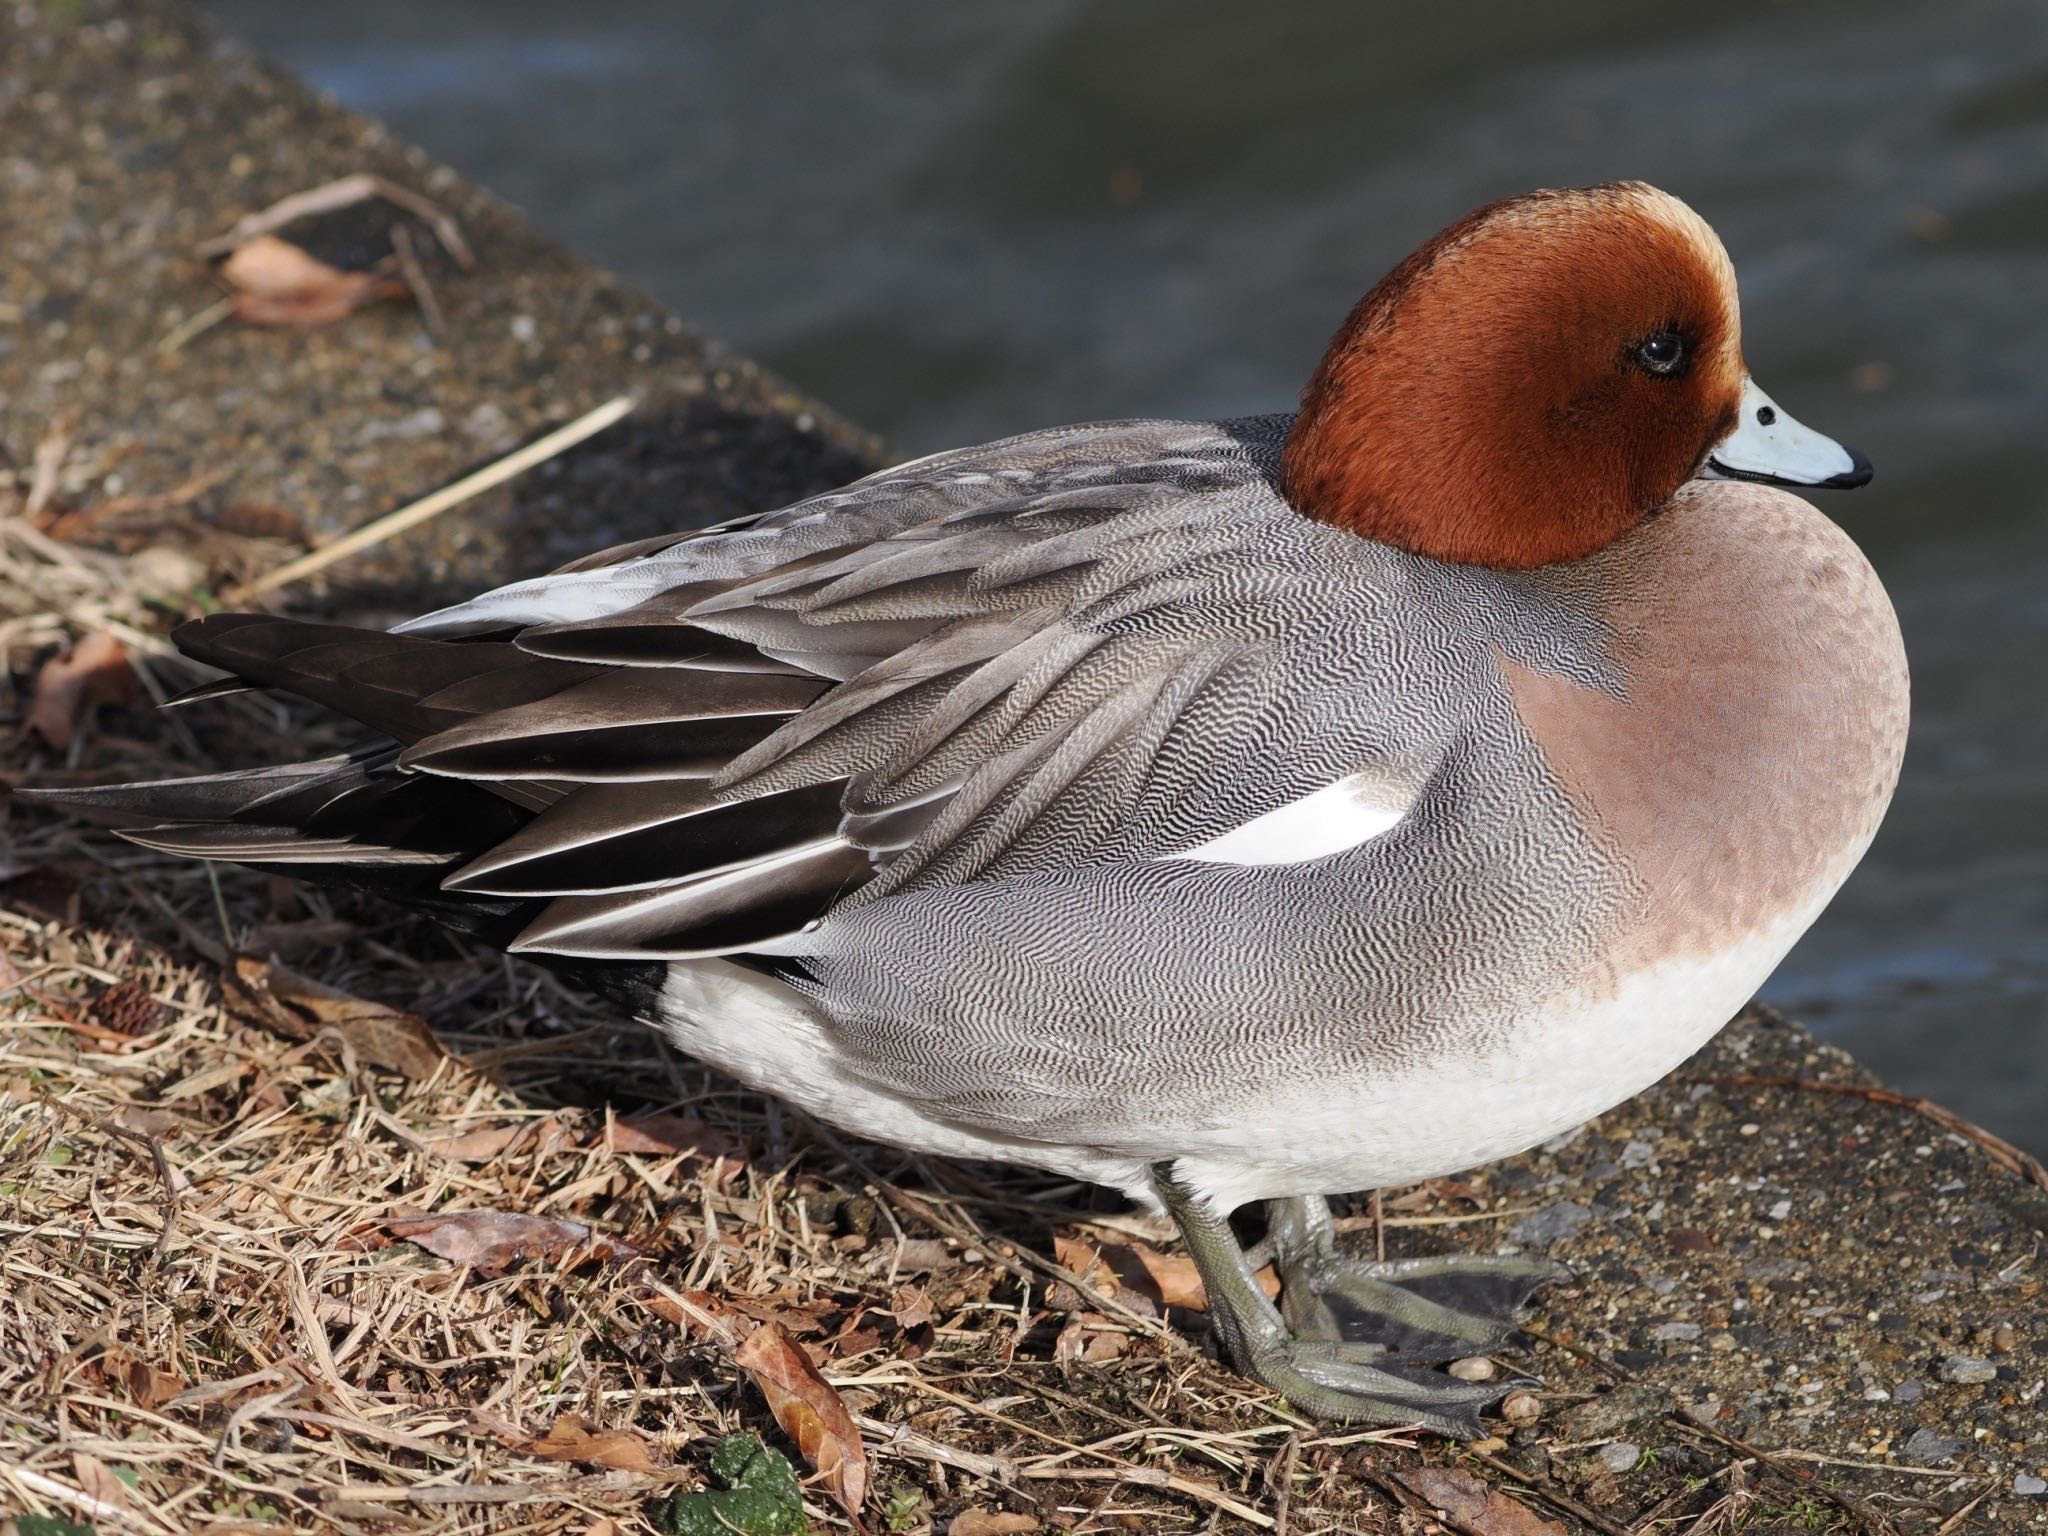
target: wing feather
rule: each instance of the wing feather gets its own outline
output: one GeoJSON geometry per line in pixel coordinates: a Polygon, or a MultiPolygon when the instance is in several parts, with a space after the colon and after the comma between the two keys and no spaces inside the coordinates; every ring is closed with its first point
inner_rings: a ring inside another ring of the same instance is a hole
{"type": "Polygon", "coordinates": [[[394,744],[356,758],[100,794],[96,814],[158,822],[134,835],[151,847],[254,863],[364,870],[438,865],[436,900],[535,953],[649,960],[796,945],[835,909],[909,890],[1108,857],[1166,857],[1315,788],[1326,766],[1238,755],[1258,771],[1204,790],[1218,805],[1188,801],[1186,732],[1215,731],[1285,631],[1291,570],[1276,553],[1302,525],[1270,489],[1279,426],[1127,422],[1061,430],[937,456],[718,530],[625,546],[377,634],[256,615],[215,616],[178,634],[187,651],[234,674],[219,687],[281,687],[350,715],[394,744]]]}

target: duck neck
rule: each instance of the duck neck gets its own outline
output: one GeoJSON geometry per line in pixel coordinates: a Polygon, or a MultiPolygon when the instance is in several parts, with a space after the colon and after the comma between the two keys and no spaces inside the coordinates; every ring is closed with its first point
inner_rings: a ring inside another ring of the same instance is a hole
{"type": "Polygon", "coordinates": [[[1348,532],[1437,560],[1519,570],[1583,558],[1620,537],[1662,503],[1671,487],[1637,487],[1627,465],[1592,442],[1576,441],[1568,419],[1543,421],[1546,430],[1516,433],[1515,424],[1530,418],[1529,402],[1460,396],[1451,382],[1387,356],[1399,338],[1361,336],[1347,326],[1311,380],[1283,451],[1280,490],[1298,512],[1348,532]]]}

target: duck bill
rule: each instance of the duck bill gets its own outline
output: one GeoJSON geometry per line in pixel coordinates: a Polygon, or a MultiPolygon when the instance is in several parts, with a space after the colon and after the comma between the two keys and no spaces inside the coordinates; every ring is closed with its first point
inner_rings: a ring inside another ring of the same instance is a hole
{"type": "Polygon", "coordinates": [[[1700,473],[1702,477],[1749,481],[1774,485],[1822,488],[1851,488],[1865,485],[1872,477],[1872,467],[1866,456],[1804,426],[1774,403],[1753,381],[1745,378],[1736,427],[1710,450],[1700,473]]]}

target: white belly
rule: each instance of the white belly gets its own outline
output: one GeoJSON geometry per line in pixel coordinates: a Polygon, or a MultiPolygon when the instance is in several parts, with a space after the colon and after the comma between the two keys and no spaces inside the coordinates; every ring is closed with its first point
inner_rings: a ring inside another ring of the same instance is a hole
{"type": "Polygon", "coordinates": [[[1745,1004],[1826,902],[1823,898],[1731,948],[1710,956],[1669,961],[1622,978],[1595,997],[1560,997],[1536,1014],[1517,1018],[1499,1046],[1479,1056],[1453,1055],[1351,1078],[1292,1084],[1248,1097],[1230,1117],[1183,1127],[1156,1145],[1125,1142],[1114,1149],[1023,1141],[937,1118],[913,1102],[863,1081],[807,998],[773,978],[718,959],[672,964],[655,1021],[677,1047],[778,1098],[858,1136],[927,1154],[1022,1163],[1113,1187],[1151,1204],[1149,1166],[1170,1160],[1186,1182],[1223,1211],[1257,1199],[1400,1185],[1459,1171],[1514,1154],[1584,1122],[1654,1083],[1702,1046],[1745,1004]]]}
{"type": "Polygon", "coordinates": [[[1225,1211],[1251,1200],[1312,1192],[1332,1193],[1410,1183],[1463,1170],[1526,1150],[1603,1112],[1655,1083],[1700,1048],[1743,1007],[1825,903],[1824,899],[1731,948],[1710,956],[1669,961],[1620,979],[1596,998],[1561,997],[1538,1014],[1515,1023],[1501,1046],[1478,1057],[1447,1056],[1395,1073],[1287,1089],[1253,1102],[1211,1146],[1189,1148],[1177,1166],[1182,1176],[1225,1211]]]}

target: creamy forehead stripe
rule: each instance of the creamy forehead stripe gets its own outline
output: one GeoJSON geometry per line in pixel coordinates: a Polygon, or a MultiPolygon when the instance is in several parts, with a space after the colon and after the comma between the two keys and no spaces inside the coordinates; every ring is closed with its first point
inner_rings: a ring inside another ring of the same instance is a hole
{"type": "Polygon", "coordinates": [[[1246,866],[1276,865],[1305,862],[1349,850],[1385,833],[1399,822],[1413,803],[1413,797],[1398,798],[1392,787],[1361,774],[1347,777],[1249,821],[1194,848],[1170,857],[1197,861],[1246,866]]]}

